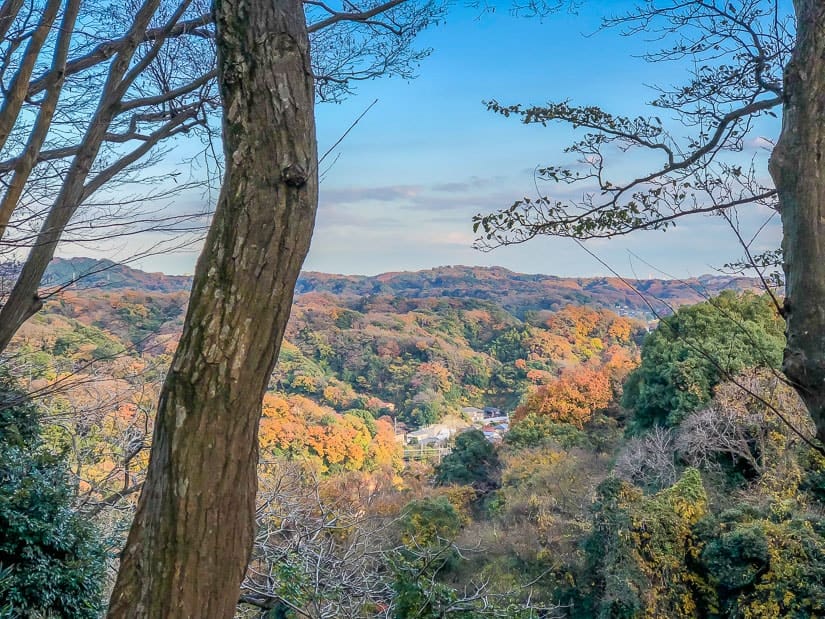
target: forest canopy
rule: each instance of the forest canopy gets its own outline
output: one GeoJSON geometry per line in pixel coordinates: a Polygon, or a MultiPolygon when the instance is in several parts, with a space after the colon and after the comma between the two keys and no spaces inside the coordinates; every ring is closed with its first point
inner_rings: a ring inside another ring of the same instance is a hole
{"type": "Polygon", "coordinates": [[[602,18],[590,1],[512,1],[505,16],[494,3],[403,0],[328,3],[311,0],[4,0],[0,13],[0,616],[155,619],[510,618],[516,619],[825,617],[825,221],[820,215],[825,167],[820,151],[825,104],[825,4],[817,0],[622,1],[623,12],[602,18]],[[514,272],[501,267],[449,266],[364,276],[301,272],[311,249],[336,252],[335,270],[373,272],[467,255],[471,225],[481,251],[549,236],[580,249],[600,266],[588,267],[566,252],[524,253],[509,263],[597,275],[571,278],[514,272]],[[438,115],[417,115],[419,100],[394,92],[405,111],[389,116],[376,99],[355,115],[317,111],[317,103],[343,103],[362,81],[391,76],[407,81],[440,62],[438,115]],[[651,246],[661,256],[742,256],[717,267],[719,275],[638,279],[635,268],[654,265],[630,250],[628,270],[610,263],[615,238],[676,228],[651,246]],[[495,85],[486,112],[530,127],[490,149],[472,113],[451,121],[452,105],[483,83],[495,85]],[[149,274],[108,259],[54,257],[82,253],[152,259],[193,244],[202,246],[191,276],[149,274]],[[445,48],[470,50],[485,73],[437,60],[420,34],[450,17],[462,21],[445,48]],[[523,136],[535,125],[566,130],[557,161],[514,163],[537,151],[523,136]],[[595,44],[576,50],[569,35],[585,24],[624,35],[624,47],[595,44]],[[535,58],[564,58],[549,82],[537,79],[535,58]],[[638,76],[616,71],[619,50],[640,56],[638,76]],[[646,104],[630,81],[665,75],[646,104]],[[344,145],[375,155],[370,164],[347,162],[344,145]],[[518,103],[549,86],[550,102],[518,103]],[[515,178],[536,193],[512,200],[515,178]],[[477,36],[485,17],[496,37],[477,36]],[[721,248],[720,227],[735,244],[721,248]],[[486,174],[469,169],[485,157],[486,174]],[[444,153],[429,142],[452,140],[444,153]]]}

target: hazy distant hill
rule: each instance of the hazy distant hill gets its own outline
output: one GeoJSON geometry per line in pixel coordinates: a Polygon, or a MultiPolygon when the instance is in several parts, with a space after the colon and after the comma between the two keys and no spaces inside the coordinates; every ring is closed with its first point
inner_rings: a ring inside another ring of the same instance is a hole
{"type": "Polygon", "coordinates": [[[169,292],[186,291],[191,288],[192,277],[169,275],[161,273],[149,273],[107,260],[99,260],[83,257],[68,259],[55,258],[50,264],[44,277],[44,285],[62,285],[74,281],[74,288],[99,288],[143,290],[157,292],[169,292]]]}
{"type": "MultiPolygon", "coordinates": [[[[437,297],[471,299],[490,301],[521,317],[529,310],[557,310],[569,304],[608,308],[622,314],[651,315],[647,302],[653,304],[657,312],[668,312],[668,307],[696,303],[725,289],[758,289],[758,281],[750,278],[707,275],[687,280],[632,280],[633,286],[644,294],[644,299],[617,278],[565,278],[547,275],[516,273],[501,267],[444,266],[422,271],[387,273],[375,276],[336,275],[311,272],[302,273],[295,290],[299,295],[312,292],[332,294],[346,302],[365,297],[390,297],[402,299],[416,299],[437,297]]],[[[129,289],[162,292],[187,291],[191,285],[191,277],[149,273],[109,261],[86,258],[54,259],[47,272],[45,283],[56,285],[78,279],[75,288],[129,289]]]]}
{"type": "Polygon", "coordinates": [[[687,280],[631,280],[632,285],[643,294],[644,298],[617,278],[566,278],[547,275],[523,274],[513,272],[501,267],[481,267],[447,266],[422,271],[391,273],[374,276],[346,276],[307,272],[300,277],[296,290],[298,294],[313,292],[327,292],[341,297],[374,295],[407,298],[447,297],[468,298],[490,301],[519,316],[530,310],[557,310],[569,304],[607,308],[634,315],[648,315],[652,312],[646,303],[651,303],[658,312],[668,312],[668,307],[697,303],[726,289],[742,290],[759,289],[758,280],[750,278],[707,275],[687,280]]]}

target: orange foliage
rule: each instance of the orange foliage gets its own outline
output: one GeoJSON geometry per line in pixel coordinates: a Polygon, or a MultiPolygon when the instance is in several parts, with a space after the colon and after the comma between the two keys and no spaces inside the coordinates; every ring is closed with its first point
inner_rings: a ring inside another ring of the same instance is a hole
{"type": "Polygon", "coordinates": [[[534,360],[551,359],[562,366],[571,365],[600,356],[605,349],[617,345],[630,343],[633,330],[634,322],[627,318],[621,317],[610,311],[577,306],[567,306],[552,315],[545,323],[547,330],[534,333],[529,344],[530,358],[534,360]]]}
{"type": "Polygon", "coordinates": [[[633,353],[628,349],[617,345],[613,345],[605,351],[602,357],[604,365],[609,371],[614,386],[620,385],[631,371],[637,367],[639,363],[639,357],[638,353],[633,353]]]}
{"type": "Polygon", "coordinates": [[[262,450],[285,454],[297,458],[308,458],[318,461],[324,471],[336,470],[353,471],[400,466],[400,449],[395,439],[392,427],[384,421],[375,421],[375,433],[373,437],[366,422],[359,417],[347,414],[341,415],[306,398],[299,396],[285,396],[281,394],[267,394],[264,401],[263,416],[260,426],[260,444],[262,450]]]}
{"type": "Polygon", "coordinates": [[[625,343],[630,341],[632,330],[632,324],[627,318],[616,318],[610,325],[608,329],[608,336],[619,342],[625,343]]]}
{"type": "Polygon", "coordinates": [[[546,371],[537,369],[529,369],[526,373],[526,378],[535,384],[540,384],[550,382],[552,379],[552,374],[546,371]]]}
{"type": "Polygon", "coordinates": [[[342,388],[337,386],[329,385],[323,388],[323,397],[326,402],[332,406],[338,408],[342,407],[348,400],[342,388]]]}
{"type": "Polygon", "coordinates": [[[580,428],[590,419],[595,411],[606,408],[614,399],[609,370],[605,367],[580,366],[563,372],[559,378],[539,388],[528,397],[526,402],[515,411],[513,420],[518,421],[530,414],[545,415],[560,423],[570,423],[580,428]]]}
{"type": "Polygon", "coordinates": [[[463,317],[465,322],[488,324],[492,323],[493,319],[489,311],[481,309],[471,309],[466,311],[465,310],[463,317]]]}

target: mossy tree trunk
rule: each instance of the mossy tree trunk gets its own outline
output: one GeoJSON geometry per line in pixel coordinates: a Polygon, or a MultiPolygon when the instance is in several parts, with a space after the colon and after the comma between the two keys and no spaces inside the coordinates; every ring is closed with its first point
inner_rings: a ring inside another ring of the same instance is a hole
{"type": "Polygon", "coordinates": [[[314,94],[304,13],[301,0],[217,0],[215,4],[221,92],[224,106],[225,177],[215,216],[197,267],[182,337],[161,393],[148,474],[122,559],[108,617],[148,618],[232,618],[253,542],[258,430],[262,399],[275,363],[291,307],[294,286],[310,243],[317,202],[317,154],[313,114],[314,94]]]}
{"type": "Polygon", "coordinates": [[[816,425],[819,440],[825,442],[825,4],[820,0],[794,0],[798,27],[796,47],[784,75],[784,109],[782,133],[771,158],[771,172],[779,194],[784,237],[783,241],[786,281],[785,317],[787,324],[787,341],[783,369],[805,402],[816,425]]]}

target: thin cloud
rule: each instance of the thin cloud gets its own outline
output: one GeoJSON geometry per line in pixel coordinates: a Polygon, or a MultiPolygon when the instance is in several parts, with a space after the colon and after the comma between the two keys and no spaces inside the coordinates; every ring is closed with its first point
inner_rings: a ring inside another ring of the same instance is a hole
{"type": "Polygon", "coordinates": [[[461,193],[475,188],[476,186],[468,182],[450,182],[432,186],[432,190],[437,192],[454,193],[461,193]]]}
{"type": "Polygon", "coordinates": [[[500,184],[507,179],[501,176],[486,178],[476,176],[472,176],[466,180],[442,183],[433,185],[430,189],[435,192],[448,193],[464,193],[474,191],[484,187],[488,187],[492,185],[500,184]]]}
{"type": "Polygon", "coordinates": [[[319,206],[316,225],[316,229],[341,228],[349,228],[356,227],[360,229],[391,229],[404,225],[400,219],[381,214],[377,215],[368,211],[353,209],[340,208],[332,205],[319,206]]]}
{"type": "Polygon", "coordinates": [[[353,204],[367,202],[388,202],[411,198],[420,194],[425,188],[414,185],[388,185],[390,186],[322,188],[320,194],[320,200],[322,204],[353,204]]]}

